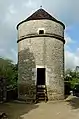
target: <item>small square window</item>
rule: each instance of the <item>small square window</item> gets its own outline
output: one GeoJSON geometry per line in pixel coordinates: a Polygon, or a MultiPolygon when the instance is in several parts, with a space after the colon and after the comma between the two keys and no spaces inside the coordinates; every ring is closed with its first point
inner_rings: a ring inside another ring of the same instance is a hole
{"type": "Polygon", "coordinates": [[[44,34],[44,30],[39,30],[39,34],[44,34]]]}

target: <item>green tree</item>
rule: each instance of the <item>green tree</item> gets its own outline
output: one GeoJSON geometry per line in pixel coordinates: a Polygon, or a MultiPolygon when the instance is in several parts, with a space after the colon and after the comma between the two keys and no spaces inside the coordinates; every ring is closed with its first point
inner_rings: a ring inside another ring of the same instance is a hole
{"type": "Polygon", "coordinates": [[[70,85],[72,89],[74,87],[76,83],[79,83],[79,72],[74,71],[76,70],[72,71],[71,69],[67,69],[65,72],[65,81],[70,81],[68,82],[72,85],[70,85]]]}
{"type": "Polygon", "coordinates": [[[8,88],[9,87],[13,88],[17,86],[18,72],[18,68],[17,64],[13,64],[13,61],[12,61],[8,59],[0,58],[0,76],[6,78],[6,83],[8,88]]]}

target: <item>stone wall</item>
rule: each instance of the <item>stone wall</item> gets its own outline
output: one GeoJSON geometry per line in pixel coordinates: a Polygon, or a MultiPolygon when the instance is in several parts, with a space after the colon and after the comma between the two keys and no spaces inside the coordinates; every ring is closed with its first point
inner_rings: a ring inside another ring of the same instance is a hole
{"type": "MultiPolygon", "coordinates": [[[[33,74],[32,70],[34,67],[35,69],[37,65],[42,66],[44,66],[50,70],[51,71],[47,71],[47,75],[46,82],[48,82],[47,88],[49,97],[49,99],[52,98],[50,93],[52,93],[52,96],[60,94],[64,95],[64,79],[63,81],[64,73],[63,75],[64,67],[64,61],[63,57],[64,53],[64,47],[63,42],[57,39],[53,38],[47,38],[49,37],[43,38],[43,37],[41,38],[32,38],[27,40],[27,39],[24,40],[24,43],[28,49],[26,49],[24,51],[24,47],[20,47],[22,51],[19,52],[19,79],[22,84],[23,80],[25,85],[25,81],[28,86],[25,87],[27,87],[33,83],[33,80],[32,79],[34,74],[33,74]],[[31,40],[31,48],[30,45],[28,47],[28,40],[31,40]]],[[[21,43],[23,43],[22,40],[20,43],[19,41],[19,45],[22,46],[21,43]]],[[[36,77],[34,77],[35,79],[36,81],[36,77]]],[[[35,80],[34,84],[35,86],[35,82],[36,82],[35,80]]],[[[31,89],[30,93],[32,91],[31,89]]]]}
{"type": "Polygon", "coordinates": [[[35,34],[33,35],[38,34],[38,29],[40,28],[44,28],[45,30],[45,34],[56,34],[62,37],[62,38],[64,37],[64,33],[63,26],[50,20],[32,20],[34,21],[29,21],[24,23],[20,25],[18,31],[19,29],[19,40],[21,40],[21,41],[18,42],[18,60],[19,64],[18,77],[18,84],[19,89],[18,94],[19,94],[19,98],[22,98],[26,100],[32,98],[30,99],[35,99],[36,89],[36,82],[37,78],[33,69],[36,69],[37,66],[44,67],[46,68],[46,82],[48,98],[50,100],[63,99],[64,97],[64,42],[64,38],[63,41],[57,38],[50,37],[50,35],[46,36],[43,35],[43,36],[38,35],[39,37],[34,36],[29,38],[28,35],[35,34]],[[23,38],[22,41],[21,38],[22,38],[23,38]],[[27,39],[26,37],[27,35],[27,39]]]}
{"type": "Polygon", "coordinates": [[[19,96],[18,98],[25,99],[25,100],[30,99],[35,99],[36,89],[36,77],[34,73],[33,69],[36,69],[36,64],[39,65],[37,64],[43,65],[43,41],[42,39],[38,40],[40,39],[26,39],[24,40],[19,42],[18,45],[19,50],[18,57],[19,64],[18,67],[19,65],[18,72],[18,76],[19,96]]]}
{"type": "Polygon", "coordinates": [[[64,36],[64,32],[63,27],[62,25],[55,22],[51,20],[32,20],[30,21],[24,22],[24,23],[20,25],[18,30],[19,38],[20,39],[25,36],[28,36],[30,34],[38,34],[38,30],[42,28],[43,29],[45,30],[45,33],[54,34],[58,35],[63,37],[64,36]]]}
{"type": "Polygon", "coordinates": [[[50,39],[46,39],[46,49],[45,47],[46,51],[46,54],[45,63],[48,69],[50,69],[50,70],[47,74],[48,82],[49,80],[49,85],[47,86],[48,92],[48,97],[49,99],[53,99],[57,98],[55,99],[60,99],[60,94],[62,99],[63,97],[64,99],[64,46],[63,42],[60,41],[60,40],[53,38],[48,38],[50,39]]]}
{"type": "Polygon", "coordinates": [[[29,49],[27,49],[20,51],[18,54],[18,60],[19,58],[18,63],[18,67],[19,65],[18,70],[18,87],[19,91],[18,89],[19,95],[18,94],[19,98],[27,100],[29,96],[29,99],[32,99],[30,98],[34,99],[35,97],[36,89],[35,85],[35,81],[33,79],[32,81],[32,76],[34,76],[34,74],[32,70],[32,68],[35,68],[35,59],[33,55],[34,54],[30,52],[29,49]]]}

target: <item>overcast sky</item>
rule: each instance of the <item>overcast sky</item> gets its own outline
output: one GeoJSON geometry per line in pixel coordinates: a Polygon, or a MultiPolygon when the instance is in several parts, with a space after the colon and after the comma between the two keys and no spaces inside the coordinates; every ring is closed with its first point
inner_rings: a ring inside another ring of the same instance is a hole
{"type": "Polygon", "coordinates": [[[65,64],[66,68],[75,68],[76,65],[79,65],[79,0],[5,0],[0,0],[0,55],[1,57],[5,57],[11,59],[15,62],[17,62],[17,33],[16,26],[18,23],[26,18],[35,11],[40,8],[41,4],[43,7],[43,8],[47,11],[53,16],[62,21],[66,25],[65,36],[66,43],[65,46],[65,64]]]}

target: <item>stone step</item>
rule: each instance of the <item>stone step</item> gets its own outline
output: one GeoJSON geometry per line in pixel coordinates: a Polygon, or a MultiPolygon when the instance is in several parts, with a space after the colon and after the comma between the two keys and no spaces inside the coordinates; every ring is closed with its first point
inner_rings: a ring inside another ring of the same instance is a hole
{"type": "Polygon", "coordinates": [[[45,92],[37,92],[37,94],[45,94],[45,92]]]}

